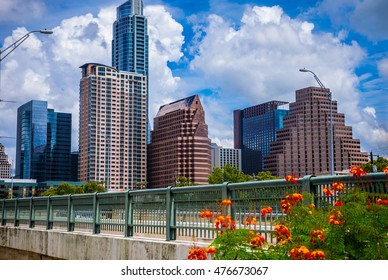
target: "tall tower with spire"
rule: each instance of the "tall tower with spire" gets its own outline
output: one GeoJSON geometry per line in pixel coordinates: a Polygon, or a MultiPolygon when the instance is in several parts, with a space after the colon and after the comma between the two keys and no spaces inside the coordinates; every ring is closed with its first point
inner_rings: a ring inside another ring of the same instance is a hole
{"type": "Polygon", "coordinates": [[[112,54],[112,67],[96,63],[87,63],[80,67],[82,71],[82,76],[80,84],[80,98],[79,175],[81,181],[105,181],[106,191],[114,191],[139,188],[145,184],[147,177],[147,162],[148,104],[148,45],[147,20],[143,13],[143,0],[128,0],[117,8],[117,17],[113,25],[112,54]]]}
{"type": "Polygon", "coordinates": [[[143,4],[142,0],[129,0],[117,8],[117,18],[113,25],[112,56],[112,66],[121,71],[135,72],[139,74],[148,75],[148,45],[147,20],[143,13],[143,4]]]}

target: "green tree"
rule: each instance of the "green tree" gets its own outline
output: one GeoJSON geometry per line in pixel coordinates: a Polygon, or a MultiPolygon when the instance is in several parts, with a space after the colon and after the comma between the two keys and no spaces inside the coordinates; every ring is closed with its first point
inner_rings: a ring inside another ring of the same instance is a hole
{"type": "Polygon", "coordinates": [[[145,189],[147,187],[148,183],[147,181],[139,181],[141,182],[136,182],[136,189],[145,189]]]}
{"type": "MultiPolygon", "coordinates": [[[[373,165],[376,165],[377,169],[377,172],[382,172],[382,169],[388,166],[388,159],[386,159],[382,157],[378,156],[376,160],[373,161],[373,165]]],[[[372,168],[370,160],[369,162],[361,165],[359,166],[366,172],[370,173],[372,172],[372,168]]]]}
{"type": "Polygon", "coordinates": [[[195,185],[191,180],[184,176],[180,176],[177,178],[176,185],[174,186],[179,187],[187,186],[191,186],[195,185]]]}
{"type": "Polygon", "coordinates": [[[270,171],[263,171],[261,172],[260,172],[256,175],[254,179],[260,181],[267,180],[271,180],[280,179],[280,177],[273,176],[270,171]]]}
{"type": "Polygon", "coordinates": [[[99,182],[95,181],[90,181],[92,182],[88,182],[84,185],[83,186],[84,193],[104,192],[106,191],[105,186],[104,188],[104,183],[103,181],[99,182]]]}
{"type": "Polygon", "coordinates": [[[41,193],[40,196],[52,196],[61,195],[76,194],[80,194],[84,193],[84,189],[83,186],[75,186],[65,182],[64,182],[56,187],[51,187],[46,191],[41,193]]]}
{"type": "Polygon", "coordinates": [[[212,172],[209,176],[209,184],[220,184],[224,182],[231,182],[233,183],[250,181],[254,178],[253,177],[244,173],[237,168],[229,164],[228,164],[221,168],[219,167],[214,167],[212,172]]]}

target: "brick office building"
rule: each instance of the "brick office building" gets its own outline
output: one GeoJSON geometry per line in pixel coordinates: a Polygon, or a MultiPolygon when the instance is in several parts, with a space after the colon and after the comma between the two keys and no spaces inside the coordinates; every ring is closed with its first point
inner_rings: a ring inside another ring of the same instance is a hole
{"type": "MultiPolygon", "coordinates": [[[[315,174],[330,173],[330,90],[316,87],[308,87],[296,91],[296,101],[290,104],[288,116],[284,117],[283,124],[283,128],[277,131],[277,140],[270,144],[270,153],[265,159],[265,168],[275,175],[280,176],[292,175],[297,176],[302,176],[310,174],[315,174]]],[[[332,107],[333,142],[334,162],[334,171],[336,172],[348,169],[355,165],[359,165],[368,161],[368,154],[360,151],[360,140],[352,138],[352,127],[345,125],[345,115],[337,112],[337,101],[332,100],[332,107]]]]}
{"type": "Polygon", "coordinates": [[[154,129],[151,133],[151,142],[148,148],[148,187],[152,188],[173,186],[179,176],[184,176],[192,182],[196,184],[207,184],[209,175],[211,171],[211,142],[208,136],[208,127],[205,122],[205,113],[198,96],[195,95],[160,107],[159,111],[154,119],[154,129]]]}

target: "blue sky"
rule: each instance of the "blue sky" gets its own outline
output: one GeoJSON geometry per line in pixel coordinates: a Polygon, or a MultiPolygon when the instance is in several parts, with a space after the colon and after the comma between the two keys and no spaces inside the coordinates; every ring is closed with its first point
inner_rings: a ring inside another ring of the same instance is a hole
{"type": "MultiPolygon", "coordinates": [[[[233,111],[272,100],[279,100],[291,102],[295,101],[295,90],[309,86],[318,86],[312,75],[297,70],[304,67],[315,72],[325,86],[331,89],[334,100],[338,100],[339,112],[345,114],[346,125],[352,125],[354,137],[361,139],[362,150],[388,157],[388,20],[388,0],[324,0],[320,1],[300,0],[228,0],[144,0],[145,13],[149,21],[150,49],[150,81],[149,112],[151,124],[159,106],[198,93],[205,109],[210,139],[225,147],[233,147],[233,111]]],[[[16,112],[18,107],[32,99],[47,100],[50,108],[58,112],[68,112],[73,114],[73,151],[78,148],[78,90],[80,75],[79,65],[89,62],[110,63],[111,26],[115,18],[115,7],[124,2],[115,0],[0,0],[0,46],[2,50],[31,30],[48,29],[54,30],[54,34],[49,36],[35,33],[1,63],[0,99],[17,101],[14,103],[0,103],[0,136],[16,136],[16,112]]],[[[11,159],[15,157],[15,139],[1,138],[11,159]]]]}

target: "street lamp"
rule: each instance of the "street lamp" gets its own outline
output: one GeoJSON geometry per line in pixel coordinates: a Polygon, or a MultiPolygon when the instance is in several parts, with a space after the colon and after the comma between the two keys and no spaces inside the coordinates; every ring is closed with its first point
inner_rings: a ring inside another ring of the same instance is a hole
{"type": "Polygon", "coordinates": [[[31,31],[26,34],[19,39],[3,50],[0,50],[0,62],[4,59],[11,53],[21,44],[29,37],[31,33],[40,33],[48,35],[53,34],[53,31],[45,29],[43,30],[37,30],[31,31]],[[8,51],[5,55],[6,56],[2,56],[2,54],[5,52],[8,51]]]}
{"type": "MultiPolygon", "coordinates": [[[[333,175],[334,175],[334,158],[333,139],[333,132],[332,113],[332,95],[329,89],[330,107],[330,134],[329,138],[330,144],[330,174],[333,175]]],[[[304,69],[299,69],[300,72],[308,72],[312,74],[319,85],[322,88],[326,90],[328,90],[327,89],[319,79],[316,75],[315,73],[310,70],[303,68],[304,69]]]]}
{"type": "MultiPolygon", "coordinates": [[[[3,50],[0,50],[0,87],[1,85],[1,62],[11,53],[29,37],[31,33],[41,33],[47,35],[53,34],[53,32],[54,31],[45,29],[43,30],[37,30],[31,31],[26,34],[13,43],[9,46],[3,50]],[[5,53],[5,54],[3,57],[3,53],[5,53]]],[[[10,101],[2,100],[0,98],[0,102],[10,102],[14,103],[14,101],[10,101]]]]}

